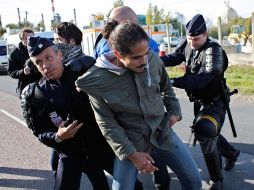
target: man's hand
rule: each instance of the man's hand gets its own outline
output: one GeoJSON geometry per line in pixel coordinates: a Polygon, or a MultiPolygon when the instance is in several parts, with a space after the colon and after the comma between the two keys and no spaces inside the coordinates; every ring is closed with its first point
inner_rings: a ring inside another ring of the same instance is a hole
{"type": "Polygon", "coordinates": [[[145,174],[147,174],[160,170],[155,166],[153,165],[154,161],[151,156],[147,153],[141,152],[136,152],[130,155],[129,155],[128,159],[131,160],[135,167],[141,172],[145,174]]]}
{"type": "Polygon", "coordinates": [[[181,63],[179,66],[179,67],[185,74],[186,70],[186,63],[181,63]]]}
{"type": "Polygon", "coordinates": [[[177,115],[173,115],[170,117],[169,126],[170,127],[171,127],[177,122],[181,120],[181,117],[177,115]]]}
{"type": "Polygon", "coordinates": [[[77,121],[78,122],[76,119],[75,121],[71,123],[71,124],[66,127],[64,125],[65,122],[62,122],[61,125],[60,125],[56,135],[57,135],[57,136],[60,140],[64,140],[69,139],[74,137],[78,131],[83,125],[83,123],[79,123],[81,124],[77,125],[77,121]]]}

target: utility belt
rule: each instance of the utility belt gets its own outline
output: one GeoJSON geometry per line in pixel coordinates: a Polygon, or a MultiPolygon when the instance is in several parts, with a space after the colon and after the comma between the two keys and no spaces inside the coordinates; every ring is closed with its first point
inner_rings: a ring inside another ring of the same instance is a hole
{"type": "Polygon", "coordinates": [[[187,93],[187,94],[189,98],[190,102],[199,102],[203,104],[210,104],[214,101],[218,100],[222,97],[218,94],[210,97],[198,96],[194,96],[192,93],[188,92],[187,93]]]}
{"type": "Polygon", "coordinates": [[[216,96],[215,98],[211,99],[205,99],[197,100],[194,102],[198,102],[202,105],[210,105],[214,103],[212,102],[216,102],[220,100],[221,100],[221,96],[216,96]]]}

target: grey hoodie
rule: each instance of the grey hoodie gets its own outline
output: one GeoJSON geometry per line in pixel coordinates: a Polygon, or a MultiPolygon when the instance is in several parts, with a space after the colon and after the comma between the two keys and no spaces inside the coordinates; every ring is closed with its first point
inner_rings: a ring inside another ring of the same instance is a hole
{"type": "Polygon", "coordinates": [[[162,150],[167,150],[174,146],[171,141],[172,129],[168,127],[169,123],[169,119],[172,114],[181,116],[180,104],[176,98],[163,63],[157,54],[150,52],[147,57],[147,64],[144,72],[136,74],[126,69],[118,67],[110,62],[115,56],[110,52],[98,58],[96,64],[76,81],[76,85],[83,91],[89,95],[91,103],[95,113],[96,120],[104,136],[116,154],[120,159],[126,159],[128,156],[136,151],[149,152],[154,145],[162,150]],[[164,111],[166,107],[167,112],[164,111]]]}

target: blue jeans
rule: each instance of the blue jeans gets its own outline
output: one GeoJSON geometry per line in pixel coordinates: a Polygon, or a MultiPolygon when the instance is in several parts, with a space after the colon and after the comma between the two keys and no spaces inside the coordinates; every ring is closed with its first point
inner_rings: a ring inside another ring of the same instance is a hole
{"type": "MultiPolygon", "coordinates": [[[[161,150],[155,147],[154,146],[151,152],[151,155],[155,161],[159,160],[166,164],[177,176],[181,184],[183,190],[199,190],[202,186],[202,182],[200,173],[194,161],[190,152],[174,132],[171,139],[175,146],[169,150],[165,151],[166,150],[161,150]]],[[[113,179],[112,190],[133,190],[135,183],[137,177],[138,171],[135,167],[130,160],[126,159],[127,160],[120,160],[116,157],[114,165],[113,179]]]]}

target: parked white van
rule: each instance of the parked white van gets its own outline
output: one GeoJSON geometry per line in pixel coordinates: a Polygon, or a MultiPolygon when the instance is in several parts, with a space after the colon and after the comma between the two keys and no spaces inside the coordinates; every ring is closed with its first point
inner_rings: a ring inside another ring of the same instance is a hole
{"type": "Polygon", "coordinates": [[[7,54],[6,44],[6,40],[0,40],[0,72],[5,72],[7,71],[8,63],[7,65],[8,61],[7,54]]]}

